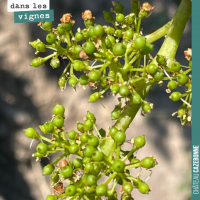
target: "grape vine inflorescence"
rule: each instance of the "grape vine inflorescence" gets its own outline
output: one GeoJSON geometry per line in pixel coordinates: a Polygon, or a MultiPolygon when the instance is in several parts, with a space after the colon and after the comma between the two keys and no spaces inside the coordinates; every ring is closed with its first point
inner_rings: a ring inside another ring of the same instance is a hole
{"type": "Polygon", "coordinates": [[[43,167],[43,175],[51,175],[51,185],[54,189],[54,194],[47,196],[46,200],[69,199],[98,199],[105,195],[109,199],[117,199],[117,193],[116,188],[117,184],[121,185],[123,192],[120,199],[132,199],[131,195],[132,189],[137,189],[143,194],[148,194],[151,190],[145,180],[140,179],[140,174],[133,176],[131,176],[130,169],[141,167],[148,170],[154,167],[157,163],[157,162],[154,156],[148,156],[140,160],[133,154],[145,146],[146,142],[145,136],[139,136],[128,141],[125,132],[119,130],[114,126],[110,128],[107,134],[105,130],[97,128],[96,119],[93,113],[87,112],[83,123],[77,121],[77,131],[73,130],[65,132],[64,127],[64,114],[65,108],[58,104],[53,109],[53,115],[52,120],[45,123],[39,126],[44,135],[52,135],[52,140],[38,132],[33,128],[28,128],[24,130],[27,137],[33,139],[39,140],[40,142],[36,147],[36,152],[31,156],[36,157],[36,161],[40,161],[43,157],[47,157],[51,154],[60,153],[60,156],[53,162],[43,167]],[[123,143],[129,143],[132,147],[130,151],[123,151],[123,143]],[[108,177],[104,183],[98,184],[98,180],[105,180],[105,177],[108,177]]]}
{"type": "MultiPolygon", "coordinates": [[[[61,90],[65,89],[67,82],[75,89],[78,84],[84,86],[88,85],[97,90],[89,98],[89,102],[95,102],[101,98],[110,89],[113,95],[120,94],[122,100],[124,99],[132,104],[140,104],[142,108],[143,114],[151,112],[152,104],[146,102],[138,91],[139,86],[144,82],[150,84],[158,83],[161,87],[163,81],[168,81],[168,93],[182,85],[186,87],[186,93],[182,93],[175,91],[169,96],[172,101],[182,100],[183,104],[177,111],[178,115],[183,125],[191,123],[191,117],[189,113],[191,106],[192,95],[191,80],[191,60],[188,66],[182,66],[175,60],[167,60],[164,55],[157,55],[154,62],[151,53],[154,47],[142,34],[140,30],[141,20],[149,16],[154,7],[146,2],[140,8],[139,1],[133,1],[131,12],[127,17],[123,13],[124,7],[121,3],[117,2],[111,10],[115,14],[115,18],[111,12],[103,11],[104,18],[112,24],[112,26],[103,26],[94,22],[94,18],[91,11],[87,10],[81,14],[85,25],[85,29],[78,28],[76,34],[73,33],[72,28],[75,22],[72,18],[71,14],[66,14],[61,18],[61,22],[56,29],[52,28],[52,22],[43,22],[38,24],[47,32],[46,41],[51,44],[46,45],[38,39],[30,43],[36,50],[36,54],[39,52],[44,52],[46,48],[54,50],[54,53],[44,58],[40,57],[33,59],[31,66],[38,67],[43,64],[49,59],[51,59],[50,65],[54,68],[60,67],[60,59],[68,59],[69,61],[58,81],[61,90]],[[74,70],[84,72],[79,78],[74,74],[74,70]],[[66,43],[66,48],[62,47],[60,43],[66,43]],[[140,64],[142,59],[144,59],[144,65],[140,64]],[[189,68],[183,72],[184,67],[189,68]],[[70,68],[69,72],[66,71],[70,68]]],[[[122,111],[121,102],[118,106],[118,115],[113,113],[112,118],[116,120],[122,111]]],[[[187,60],[191,59],[190,49],[185,52],[187,60]]]]}
{"type": "Polygon", "coordinates": [[[111,90],[112,96],[119,95],[118,102],[111,114],[111,118],[118,121],[110,128],[108,133],[102,129],[98,130],[96,123],[96,119],[92,113],[88,112],[85,119],[84,123],[77,122],[77,131],[72,130],[65,133],[64,128],[64,107],[58,104],[53,109],[54,114],[52,120],[39,127],[44,134],[52,134],[51,140],[41,135],[33,128],[26,129],[25,133],[28,138],[37,139],[41,141],[36,147],[36,151],[33,155],[38,160],[52,153],[63,153],[54,161],[43,168],[43,175],[51,175],[51,185],[54,190],[54,194],[47,196],[46,200],[69,199],[92,199],[96,200],[104,196],[109,200],[114,199],[118,199],[116,191],[117,184],[122,186],[121,199],[124,200],[132,199],[131,193],[133,189],[137,189],[143,194],[147,194],[151,190],[146,182],[149,179],[143,180],[139,176],[131,176],[129,169],[141,167],[149,170],[155,166],[157,162],[154,156],[149,156],[141,160],[135,157],[134,153],[144,146],[146,141],[144,136],[139,136],[129,141],[127,141],[125,131],[130,122],[124,120],[126,124],[121,124],[120,119],[129,115],[130,118],[134,119],[132,109],[136,115],[139,108],[142,107],[142,115],[150,113],[153,107],[152,103],[145,101],[145,97],[155,82],[161,87],[164,81],[168,81],[166,92],[171,93],[169,97],[173,101],[182,101],[183,103],[173,115],[177,114],[180,119],[182,125],[191,124],[191,118],[190,113],[192,97],[192,78],[191,74],[192,68],[192,64],[191,57],[192,53],[190,48],[184,52],[186,58],[189,62],[188,66],[183,66],[173,58],[169,59],[164,53],[158,53],[154,59],[151,55],[154,46],[151,43],[155,41],[150,39],[150,35],[144,36],[140,26],[143,19],[149,17],[154,8],[150,4],[146,2],[141,5],[139,0],[131,0],[131,11],[126,17],[123,13],[124,7],[120,2],[114,3],[111,12],[103,11],[105,21],[111,22],[111,26],[103,26],[99,24],[95,24],[95,18],[90,10],[87,10],[82,13],[85,29],[78,28],[76,33],[72,30],[75,23],[70,13],[64,14],[60,20],[61,22],[56,29],[52,27],[52,22],[42,22],[38,24],[43,30],[47,31],[46,41],[50,44],[45,44],[38,39],[30,43],[36,50],[36,54],[50,49],[55,52],[45,57],[38,57],[33,59],[31,64],[34,68],[43,65],[48,59],[53,69],[60,67],[62,59],[68,59],[68,64],[64,69],[57,83],[63,92],[67,83],[76,91],[76,86],[83,86],[84,89],[88,85],[96,91],[89,98],[89,102],[96,102],[111,90]],[[132,145],[131,151],[125,151],[121,148],[126,141],[132,145]],[[104,183],[98,185],[98,181],[104,177],[108,177],[104,183]],[[177,86],[184,86],[185,91],[181,93],[177,86]],[[75,71],[83,73],[77,78],[75,71]]]}

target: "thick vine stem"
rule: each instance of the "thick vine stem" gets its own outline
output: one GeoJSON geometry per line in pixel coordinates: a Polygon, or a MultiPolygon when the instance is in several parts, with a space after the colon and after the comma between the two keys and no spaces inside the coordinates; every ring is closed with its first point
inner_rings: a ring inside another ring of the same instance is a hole
{"type": "Polygon", "coordinates": [[[179,45],[180,41],[182,35],[187,22],[191,14],[191,0],[182,0],[172,20],[172,24],[170,26],[163,44],[162,45],[158,53],[160,55],[164,55],[167,59],[171,60],[174,59],[179,45]]]}
{"type": "MultiPolygon", "coordinates": [[[[176,52],[182,35],[187,22],[191,14],[191,0],[182,0],[173,18],[167,33],[167,35],[164,42],[161,47],[158,53],[160,55],[164,55],[166,58],[171,60],[175,58],[176,52]]],[[[136,115],[141,105],[141,104],[134,105],[129,103],[125,106],[125,108],[120,117],[115,124],[115,127],[122,131],[125,131],[129,126],[132,121],[136,115]]],[[[137,82],[136,90],[140,95],[144,100],[151,88],[154,83],[144,80],[140,80],[142,81],[137,82]]],[[[148,37],[151,38],[148,42],[153,42],[155,38],[160,38],[161,34],[159,30],[158,32],[154,32],[154,36],[148,37]]],[[[156,60],[154,57],[153,64],[154,62],[155,64],[156,60]]],[[[164,33],[167,30],[165,29],[166,30],[162,32],[164,33]]],[[[161,30],[164,29],[162,26],[161,30]]]]}

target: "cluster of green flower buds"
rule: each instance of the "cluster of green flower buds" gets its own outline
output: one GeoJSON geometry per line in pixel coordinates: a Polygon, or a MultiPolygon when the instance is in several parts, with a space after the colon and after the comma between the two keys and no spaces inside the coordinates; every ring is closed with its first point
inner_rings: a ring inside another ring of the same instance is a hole
{"type": "Polygon", "coordinates": [[[98,130],[96,123],[96,119],[93,113],[87,112],[86,116],[83,123],[77,121],[77,131],[71,130],[67,132],[64,131],[64,124],[65,118],[64,116],[65,108],[58,104],[53,109],[53,115],[52,120],[47,122],[40,126],[40,130],[46,135],[51,134],[52,140],[39,133],[33,128],[28,128],[24,130],[26,135],[28,138],[40,140],[40,143],[36,147],[36,151],[33,155],[37,160],[41,160],[42,157],[46,157],[50,154],[57,153],[61,155],[54,161],[47,165],[43,169],[43,175],[51,175],[51,186],[54,190],[54,194],[48,195],[46,200],[53,200],[73,198],[74,199],[97,199],[103,196],[108,197],[109,200],[113,199],[117,199],[117,195],[116,188],[117,184],[121,185],[123,191],[121,199],[132,199],[131,195],[132,189],[137,189],[143,194],[148,194],[150,191],[148,184],[138,176],[134,177],[130,175],[130,169],[139,167],[147,169],[153,168],[157,163],[155,156],[143,158],[142,161],[135,157],[134,153],[145,146],[146,141],[144,136],[139,136],[129,141],[127,141],[125,132],[119,130],[114,126],[110,128],[108,134],[102,129],[98,130]],[[123,144],[127,142],[133,147],[131,147],[130,151],[123,151],[123,144]],[[100,184],[98,182],[105,179],[107,177],[106,181],[100,184]]]}
{"type": "Polygon", "coordinates": [[[36,53],[43,52],[48,48],[55,52],[50,55],[43,58],[42,57],[34,58],[31,65],[37,67],[43,64],[49,59],[51,59],[50,65],[54,68],[60,67],[60,58],[64,59],[68,59],[68,63],[60,77],[58,83],[62,91],[65,89],[67,83],[72,86],[75,91],[77,85],[85,87],[87,85],[91,86],[95,91],[89,98],[89,102],[95,102],[101,98],[110,89],[114,95],[118,94],[127,101],[134,104],[138,104],[142,107],[143,113],[149,113],[153,107],[149,103],[144,101],[145,96],[141,96],[138,92],[141,85],[146,83],[150,85],[156,83],[161,86],[164,80],[169,80],[168,87],[168,93],[179,85],[184,85],[188,87],[186,93],[174,92],[169,97],[174,101],[182,100],[185,110],[179,114],[182,124],[191,123],[191,118],[188,112],[190,107],[191,97],[191,78],[187,74],[191,71],[191,67],[184,72],[179,62],[173,61],[169,61],[162,55],[157,55],[156,62],[152,61],[152,57],[150,54],[153,50],[153,46],[142,34],[140,25],[142,20],[148,17],[154,8],[147,1],[141,5],[139,0],[131,0],[131,13],[125,16],[123,13],[125,7],[120,3],[113,2],[113,7],[110,12],[104,11],[103,14],[106,21],[110,22],[112,26],[104,26],[95,23],[91,10],[87,10],[82,13],[82,17],[85,27],[84,29],[78,28],[75,34],[72,29],[75,23],[70,13],[64,14],[55,30],[52,26],[52,22],[42,22],[38,25],[47,32],[46,40],[49,44],[45,44],[38,39],[29,43],[36,49],[36,53]],[[84,73],[78,77],[74,74],[74,70],[84,73]],[[61,43],[67,43],[65,49],[61,43]],[[144,60],[144,65],[139,64],[144,60]],[[186,96],[185,101],[182,99],[186,96]]]}
{"type": "Polygon", "coordinates": [[[171,78],[168,74],[169,79],[168,86],[167,84],[168,89],[166,90],[168,94],[169,93],[173,90],[177,89],[178,86],[185,86],[185,91],[184,93],[180,93],[179,91],[172,92],[170,96],[171,101],[176,101],[180,100],[184,103],[178,108],[178,111],[172,114],[174,116],[177,112],[178,117],[180,120],[182,125],[191,124],[192,122],[191,116],[190,114],[192,98],[192,77],[191,73],[192,69],[192,61],[191,59],[192,55],[191,51],[192,51],[189,47],[188,50],[184,51],[186,58],[189,62],[189,66],[181,66],[179,62],[174,61],[169,64],[169,69],[168,69],[171,74],[171,78]],[[187,68],[187,70],[183,71],[183,68],[187,68]]]}
{"type": "Polygon", "coordinates": [[[171,61],[167,60],[163,55],[157,55],[156,58],[157,65],[156,65],[152,63],[146,66],[146,70],[149,74],[149,78],[152,79],[157,79],[157,81],[160,81],[159,84],[162,85],[163,81],[167,80],[168,82],[166,92],[172,94],[168,97],[173,101],[177,101],[181,100],[183,103],[176,113],[171,114],[175,115],[177,112],[180,119],[182,125],[191,124],[191,117],[189,113],[190,109],[191,109],[192,93],[192,77],[190,73],[192,69],[192,63],[191,59],[189,62],[189,66],[181,66],[181,64],[175,60],[171,60],[171,61]],[[178,89],[178,86],[185,86],[185,93],[180,93],[179,91],[175,91],[171,93],[172,90],[178,89]],[[184,72],[183,68],[188,68],[184,72]],[[166,75],[166,77],[163,76],[166,75]]]}

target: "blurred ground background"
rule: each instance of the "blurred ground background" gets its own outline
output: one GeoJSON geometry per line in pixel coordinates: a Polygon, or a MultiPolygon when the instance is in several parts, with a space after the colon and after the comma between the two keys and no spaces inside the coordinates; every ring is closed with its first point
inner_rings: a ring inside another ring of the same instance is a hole
{"type": "MultiPolygon", "coordinates": [[[[88,98],[91,91],[88,87],[85,92],[82,88],[78,88],[76,93],[73,92],[71,87],[67,87],[65,91],[61,93],[57,83],[58,78],[63,70],[59,69],[54,70],[48,65],[37,68],[30,67],[31,60],[35,57],[33,48],[27,43],[38,38],[45,42],[46,33],[37,26],[37,23],[23,24],[14,24],[14,20],[13,13],[7,13],[7,0],[0,0],[0,200],[44,200],[45,196],[51,193],[49,186],[49,181],[42,176],[40,163],[36,163],[34,158],[30,157],[35,149],[29,149],[30,140],[25,137],[22,130],[31,126],[36,128],[51,118],[52,110],[56,103],[60,103],[66,107],[66,131],[76,128],[76,121],[82,121],[88,109],[96,115],[98,126],[107,130],[113,123],[110,118],[110,113],[113,109],[116,102],[115,98],[109,97],[102,100],[94,104],[87,104],[88,98]],[[103,108],[101,103],[106,107],[103,108]]],[[[128,130],[127,129],[128,138],[130,138],[145,134],[147,141],[146,147],[138,152],[138,158],[142,158],[149,155],[156,155],[159,164],[154,168],[153,173],[148,183],[153,189],[150,195],[141,195],[138,191],[134,191],[134,199],[153,200],[157,199],[168,200],[190,200],[190,188],[191,152],[191,127],[187,126],[182,127],[178,119],[170,115],[180,106],[180,102],[175,103],[171,101],[165,92],[166,86],[164,85],[160,88],[155,86],[148,96],[147,100],[154,103],[154,108],[151,114],[144,118],[139,113],[128,130]]],[[[102,11],[104,10],[108,11],[112,5],[110,0],[61,0],[57,1],[51,1],[51,9],[54,9],[55,18],[54,27],[59,23],[59,20],[64,13],[71,12],[76,23],[75,28],[83,27],[83,23],[81,17],[81,13],[86,9],[91,9],[96,19],[96,23],[104,23],[102,11]]],[[[150,18],[143,20],[144,34],[147,34],[151,31],[155,30],[167,22],[173,17],[180,0],[150,0],[151,5],[155,5],[155,9],[150,18]]],[[[188,65],[184,57],[183,51],[191,46],[191,20],[187,25],[179,47],[176,59],[184,65],[188,65]]],[[[162,43],[163,39],[161,39],[155,43],[154,56],[162,43]]],[[[120,0],[125,6],[125,13],[127,13],[130,7],[129,0],[124,1],[120,0]]],[[[142,178],[145,179],[148,175],[147,171],[141,170],[142,178]]],[[[41,164],[47,164],[49,160],[45,159],[41,164]]],[[[60,68],[64,68],[64,64],[60,68]]]]}

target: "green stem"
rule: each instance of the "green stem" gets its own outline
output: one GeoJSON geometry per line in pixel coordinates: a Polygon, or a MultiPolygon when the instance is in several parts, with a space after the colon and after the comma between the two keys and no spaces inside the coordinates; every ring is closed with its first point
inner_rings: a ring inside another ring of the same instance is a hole
{"type": "Polygon", "coordinates": [[[56,153],[65,151],[65,149],[55,149],[57,150],[47,151],[47,153],[56,153]]]}
{"type": "Polygon", "coordinates": [[[102,65],[98,65],[89,67],[87,68],[92,70],[93,69],[100,68],[104,66],[104,64],[100,64],[102,65]]]}
{"type": "Polygon", "coordinates": [[[82,197],[86,200],[89,200],[89,198],[85,195],[82,197]]]}
{"type": "Polygon", "coordinates": [[[123,85],[124,81],[124,80],[121,74],[119,72],[116,74],[117,78],[118,76],[120,80],[123,85]]]}
{"type": "Polygon", "coordinates": [[[136,52],[134,50],[129,57],[130,60],[133,56],[134,56],[136,52]]]}
{"type": "Polygon", "coordinates": [[[117,172],[114,172],[107,180],[107,181],[103,184],[108,185],[111,180],[114,179],[117,174],[117,172]]]}
{"type": "Polygon", "coordinates": [[[110,87],[110,85],[108,86],[103,90],[99,93],[104,94],[110,87]]]}
{"type": "Polygon", "coordinates": [[[61,133],[61,135],[63,140],[68,141],[66,137],[66,135],[64,131],[61,133]]]}
{"type": "Polygon", "coordinates": [[[93,126],[99,137],[100,138],[102,138],[101,134],[100,134],[98,129],[95,123],[94,122],[93,126]]]}
{"type": "Polygon", "coordinates": [[[74,62],[74,60],[70,57],[72,56],[69,56],[68,52],[66,55],[73,64],[74,62]]]}
{"type": "Polygon", "coordinates": [[[115,141],[113,145],[110,153],[111,159],[113,159],[113,155],[115,151],[117,143],[116,145],[116,143],[115,141]]]}
{"type": "Polygon", "coordinates": [[[146,55],[144,55],[144,69],[146,66],[146,55]]]}
{"type": "Polygon", "coordinates": [[[120,158],[120,148],[121,148],[118,144],[116,151],[116,160],[119,160],[120,158]]]}
{"type": "MultiPolygon", "coordinates": [[[[191,92],[189,99],[188,104],[191,105],[192,98],[192,94],[191,92]]],[[[186,111],[187,110],[188,111],[191,107],[187,105],[186,111]]]]}
{"type": "Polygon", "coordinates": [[[65,193],[62,194],[57,196],[57,199],[67,196],[67,194],[65,193]]]}
{"type": "Polygon", "coordinates": [[[133,62],[135,62],[141,55],[139,52],[129,63],[129,65],[133,64],[133,62]]]}
{"type": "Polygon", "coordinates": [[[68,31],[66,33],[67,38],[67,42],[69,46],[71,46],[70,35],[68,31]]]}
{"type": "Polygon", "coordinates": [[[111,63],[109,62],[105,63],[101,68],[101,69],[98,70],[101,72],[105,69],[106,69],[106,67],[111,63]]]}
{"type": "Polygon", "coordinates": [[[125,64],[126,66],[129,62],[128,54],[126,50],[125,57],[125,64]]]}
{"type": "Polygon", "coordinates": [[[124,168],[127,169],[136,168],[141,166],[140,162],[137,163],[129,165],[128,165],[124,168]]]}
{"type": "Polygon", "coordinates": [[[166,35],[170,26],[172,22],[173,21],[169,21],[169,22],[159,29],[152,33],[146,36],[145,35],[146,40],[148,43],[152,43],[156,41],[166,35]]]}
{"type": "Polygon", "coordinates": [[[57,54],[57,52],[54,52],[54,53],[48,56],[44,57],[45,62],[46,61],[51,58],[57,54]]]}
{"type": "Polygon", "coordinates": [[[141,77],[137,78],[131,81],[131,84],[133,84],[146,78],[144,77],[141,77]]]}
{"type": "Polygon", "coordinates": [[[192,69],[190,67],[189,69],[183,72],[185,74],[189,73],[192,69]]]}
{"type": "Polygon", "coordinates": [[[137,33],[139,33],[141,22],[141,18],[138,19],[137,29],[137,33]]]}
{"type": "Polygon", "coordinates": [[[132,150],[122,159],[122,161],[126,161],[137,149],[135,145],[132,150]]]}
{"type": "Polygon", "coordinates": [[[53,142],[49,139],[41,135],[39,137],[43,140],[53,144],[53,142]]]}
{"type": "Polygon", "coordinates": [[[143,68],[131,68],[130,71],[139,71],[144,72],[146,70],[143,68]]]}
{"type": "Polygon", "coordinates": [[[65,76],[65,74],[67,71],[71,63],[70,60],[69,62],[63,71],[61,76],[65,76]]]}
{"type": "Polygon", "coordinates": [[[111,193],[112,195],[116,187],[117,183],[119,179],[119,177],[115,179],[114,178],[113,184],[111,189],[111,193]],[[118,179],[118,180],[117,181],[117,179],[118,179]]]}
{"type": "Polygon", "coordinates": [[[125,173],[126,177],[131,180],[136,181],[138,181],[138,178],[135,178],[131,176],[127,173],[125,173]]]}
{"type": "Polygon", "coordinates": [[[74,75],[73,70],[73,66],[71,64],[70,71],[70,76],[73,75],[74,75]]]}
{"type": "Polygon", "coordinates": [[[65,153],[63,154],[55,160],[52,164],[52,165],[56,164],[65,156],[67,155],[65,153]]]}
{"type": "Polygon", "coordinates": [[[103,173],[101,173],[98,177],[97,175],[97,180],[98,180],[105,175],[110,172],[109,168],[108,170],[105,171],[105,169],[103,173]]]}

